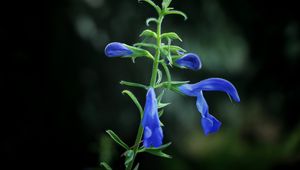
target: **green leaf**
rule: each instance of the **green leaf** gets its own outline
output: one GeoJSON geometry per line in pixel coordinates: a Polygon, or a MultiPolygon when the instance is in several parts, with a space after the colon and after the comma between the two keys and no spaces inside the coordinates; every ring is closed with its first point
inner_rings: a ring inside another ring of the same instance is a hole
{"type": "Polygon", "coordinates": [[[146,21],[146,25],[149,26],[149,23],[152,22],[158,23],[158,20],[155,18],[148,18],[146,21]]]}
{"type": "Polygon", "coordinates": [[[157,85],[155,88],[164,87],[168,89],[175,90],[171,88],[176,88],[181,85],[189,83],[189,81],[169,81],[171,82],[167,81],[169,82],[163,82],[157,85]]]}
{"type": "Polygon", "coordinates": [[[157,80],[156,84],[159,84],[161,82],[162,78],[162,73],[160,69],[157,69],[157,80]]]}
{"type": "Polygon", "coordinates": [[[171,39],[170,38],[166,38],[168,39],[168,46],[166,47],[168,47],[166,51],[167,51],[166,57],[170,66],[172,66],[173,62],[170,49],[171,43],[171,39]]]}
{"type": "Polygon", "coordinates": [[[143,36],[148,37],[152,37],[157,38],[157,35],[154,31],[147,29],[145,30],[139,35],[141,37],[143,36]]]}
{"type": "Polygon", "coordinates": [[[173,0],[163,0],[162,5],[163,10],[164,9],[168,8],[170,4],[172,1],[173,0]]]}
{"type": "Polygon", "coordinates": [[[157,98],[157,102],[160,103],[165,92],[165,90],[163,90],[159,96],[157,98]]]}
{"type": "Polygon", "coordinates": [[[172,45],[170,45],[170,47],[168,45],[164,45],[163,44],[162,49],[167,50],[168,50],[169,47],[170,49],[170,51],[173,53],[178,54],[178,51],[186,52],[186,50],[178,46],[172,45]]]}
{"type": "Polygon", "coordinates": [[[101,162],[100,165],[102,166],[107,170],[112,170],[112,168],[105,162],[101,162]]]}
{"type": "Polygon", "coordinates": [[[163,115],[164,111],[163,109],[158,112],[159,117],[161,117],[163,115]]]}
{"type": "Polygon", "coordinates": [[[146,2],[152,6],[152,8],[153,6],[159,15],[161,11],[161,10],[159,6],[156,5],[153,1],[149,0],[138,0],[138,2],[142,2],[142,1],[146,2]]]}
{"type": "Polygon", "coordinates": [[[181,11],[174,10],[171,10],[167,11],[163,14],[167,15],[171,15],[169,14],[174,15],[180,15],[184,17],[184,20],[188,20],[186,19],[188,18],[186,14],[181,11]]]}
{"type": "Polygon", "coordinates": [[[189,81],[173,81],[169,82],[171,85],[181,85],[189,83],[189,81]]]}
{"type": "Polygon", "coordinates": [[[122,90],[122,94],[126,94],[130,97],[137,107],[140,113],[140,117],[143,118],[143,112],[144,112],[139,102],[133,93],[128,90],[124,90],[123,92],[122,90]]]}
{"type": "Polygon", "coordinates": [[[174,39],[178,39],[176,40],[182,41],[182,39],[178,36],[179,35],[174,32],[170,32],[168,33],[163,33],[161,36],[162,39],[167,38],[174,39]]]}
{"type": "Polygon", "coordinates": [[[113,140],[121,146],[127,150],[129,149],[129,146],[124,142],[111,130],[108,130],[106,131],[113,140]]]}
{"type": "Polygon", "coordinates": [[[132,82],[124,81],[120,81],[120,84],[123,85],[134,87],[138,87],[143,88],[147,90],[149,88],[145,85],[141,84],[132,82]]]}
{"type": "Polygon", "coordinates": [[[127,152],[126,150],[125,157],[125,167],[127,168],[131,161],[132,162],[133,161],[134,153],[134,151],[132,150],[128,150],[127,152]]]}
{"type": "Polygon", "coordinates": [[[139,163],[137,163],[137,164],[133,170],[138,170],[139,166],[139,163]]]}
{"type": "Polygon", "coordinates": [[[153,60],[154,60],[154,58],[150,52],[146,50],[136,47],[127,45],[126,44],[124,45],[128,48],[132,51],[133,51],[133,54],[132,54],[128,56],[126,56],[126,58],[128,57],[132,57],[133,61],[134,61],[135,58],[140,57],[146,56],[147,57],[153,60]]]}
{"type": "Polygon", "coordinates": [[[170,104],[172,103],[158,103],[158,109],[163,108],[169,105],[170,104]]]}
{"type": "Polygon", "coordinates": [[[147,43],[136,43],[132,46],[139,47],[137,48],[141,47],[145,47],[157,49],[157,46],[155,44],[147,43]]]}
{"type": "Polygon", "coordinates": [[[167,147],[171,145],[171,142],[170,142],[166,144],[156,148],[152,147],[148,148],[143,147],[138,150],[138,152],[145,152],[158,156],[166,158],[170,158],[168,159],[172,158],[171,156],[161,151],[163,150],[167,148],[167,147]]]}
{"type": "Polygon", "coordinates": [[[140,163],[137,163],[133,170],[138,170],[140,165],[140,163]]]}

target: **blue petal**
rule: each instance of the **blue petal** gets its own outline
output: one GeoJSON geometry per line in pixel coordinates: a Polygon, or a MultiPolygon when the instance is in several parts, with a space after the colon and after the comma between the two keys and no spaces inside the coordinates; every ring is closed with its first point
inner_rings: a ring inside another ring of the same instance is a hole
{"type": "Polygon", "coordinates": [[[202,116],[201,120],[201,124],[205,135],[207,135],[211,133],[217,132],[219,129],[221,125],[221,122],[218,120],[208,112],[209,109],[206,101],[203,95],[202,91],[201,90],[197,97],[197,100],[196,105],[198,109],[202,116]]]}
{"type": "Polygon", "coordinates": [[[149,89],[146,96],[146,102],[144,110],[144,114],[142,122],[142,124],[144,128],[144,140],[143,138],[144,146],[147,147],[158,147],[162,144],[163,136],[162,128],[160,126],[160,122],[159,118],[158,113],[157,101],[155,93],[153,88],[149,88],[149,89]]]}
{"type": "Polygon", "coordinates": [[[208,115],[207,117],[202,117],[201,121],[202,127],[204,131],[204,134],[207,135],[213,133],[218,132],[221,126],[221,122],[218,120],[213,116],[209,114],[208,115]]]}
{"type": "Polygon", "coordinates": [[[195,71],[201,69],[202,65],[202,64],[199,57],[197,57],[199,56],[193,53],[189,53],[176,60],[176,63],[180,66],[188,68],[195,71]]]}
{"type": "Polygon", "coordinates": [[[208,105],[203,95],[202,91],[201,90],[197,96],[197,98],[196,105],[198,110],[202,115],[202,117],[206,117],[208,113],[208,105]]]}
{"type": "Polygon", "coordinates": [[[133,54],[133,52],[122,43],[116,42],[111,42],[113,43],[109,43],[105,48],[105,55],[109,57],[113,57],[126,56],[133,54]]]}
{"type": "Polygon", "coordinates": [[[197,96],[199,93],[199,91],[221,91],[226,93],[232,97],[236,102],[240,102],[240,99],[237,91],[233,84],[228,81],[224,79],[218,78],[210,78],[201,81],[195,84],[186,84],[179,87],[179,90],[183,93],[189,96],[197,96]]]}

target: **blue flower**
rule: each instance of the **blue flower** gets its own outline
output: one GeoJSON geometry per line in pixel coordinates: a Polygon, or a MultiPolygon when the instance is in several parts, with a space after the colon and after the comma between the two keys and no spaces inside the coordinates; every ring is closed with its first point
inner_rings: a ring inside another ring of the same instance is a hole
{"type": "Polygon", "coordinates": [[[158,112],[157,101],[155,93],[153,88],[149,88],[149,89],[146,96],[146,102],[144,110],[144,114],[142,122],[142,125],[144,129],[144,134],[143,143],[144,147],[148,148],[149,147],[158,147],[162,145],[163,135],[162,129],[160,125],[160,121],[159,119],[158,112]]]}
{"type": "Polygon", "coordinates": [[[195,71],[200,70],[202,66],[202,64],[200,60],[199,56],[193,53],[188,53],[176,60],[176,62],[178,65],[183,67],[188,68],[195,71]]]}
{"type": "Polygon", "coordinates": [[[235,101],[240,103],[240,99],[237,91],[233,84],[228,81],[224,79],[218,78],[208,78],[210,79],[206,79],[194,84],[186,84],[179,87],[179,90],[186,95],[190,96],[197,97],[196,105],[198,110],[201,114],[202,117],[201,122],[205,135],[216,132],[218,131],[221,125],[221,124],[222,123],[209,113],[209,108],[207,103],[203,95],[203,91],[221,91],[226,93],[235,101]]]}
{"type": "Polygon", "coordinates": [[[122,43],[116,42],[111,42],[113,43],[109,43],[105,48],[105,55],[109,57],[113,57],[128,56],[134,53],[122,43]]]}

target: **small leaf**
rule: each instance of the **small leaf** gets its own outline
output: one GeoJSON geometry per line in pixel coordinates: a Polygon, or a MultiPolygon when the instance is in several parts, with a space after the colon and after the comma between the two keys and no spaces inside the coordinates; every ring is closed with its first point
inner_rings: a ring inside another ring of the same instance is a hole
{"type": "Polygon", "coordinates": [[[172,1],[173,0],[163,0],[162,5],[163,9],[164,9],[168,8],[170,4],[172,1]]]}
{"type": "Polygon", "coordinates": [[[158,109],[163,108],[169,105],[170,104],[172,103],[158,103],[158,109]]]}
{"type": "Polygon", "coordinates": [[[158,76],[156,84],[159,84],[161,82],[162,78],[162,73],[160,69],[157,69],[157,74],[158,76]]]}
{"type": "Polygon", "coordinates": [[[173,81],[169,82],[171,85],[181,85],[189,83],[189,81],[173,81]]]}
{"type": "Polygon", "coordinates": [[[153,31],[148,29],[145,30],[138,36],[143,37],[141,36],[152,37],[157,38],[157,34],[153,31]]]}
{"type": "Polygon", "coordinates": [[[181,11],[173,10],[172,10],[165,12],[165,15],[173,14],[174,15],[180,15],[184,17],[184,20],[188,20],[186,19],[188,18],[186,14],[181,11]]]}
{"type": "Polygon", "coordinates": [[[161,36],[162,40],[164,38],[176,39],[180,41],[182,41],[182,39],[178,36],[179,35],[174,32],[170,32],[168,33],[163,33],[161,36]]]}
{"type": "Polygon", "coordinates": [[[139,166],[139,163],[137,163],[137,164],[133,170],[138,170],[139,166]]]}
{"type": "Polygon", "coordinates": [[[170,45],[170,48],[168,45],[164,45],[163,47],[162,45],[162,49],[167,50],[169,48],[171,49],[169,50],[173,53],[178,54],[178,51],[186,52],[186,50],[178,46],[172,45],[170,45]]]}
{"type": "Polygon", "coordinates": [[[156,88],[161,87],[163,87],[169,89],[173,91],[178,92],[181,94],[179,90],[178,89],[177,90],[178,86],[189,83],[189,81],[167,81],[168,82],[164,82],[157,85],[156,88]]]}
{"type": "Polygon", "coordinates": [[[135,96],[132,92],[128,90],[124,90],[123,92],[122,90],[122,94],[126,94],[130,97],[137,107],[140,113],[140,117],[142,118],[143,116],[143,112],[144,112],[139,102],[135,96]]]}
{"type": "Polygon", "coordinates": [[[163,90],[159,96],[157,98],[157,102],[160,103],[163,96],[165,92],[165,90],[163,90]]]}
{"type": "Polygon", "coordinates": [[[172,156],[165,153],[161,151],[155,151],[157,150],[153,151],[152,150],[148,151],[145,152],[152,154],[153,154],[153,155],[162,157],[170,159],[172,158],[172,156]]]}
{"type": "Polygon", "coordinates": [[[138,152],[145,152],[158,156],[166,158],[172,158],[171,156],[161,151],[163,150],[167,148],[167,147],[171,145],[171,142],[170,142],[168,143],[156,148],[152,147],[148,148],[143,148],[145,147],[140,148],[138,152]]]}
{"type": "Polygon", "coordinates": [[[157,23],[159,21],[155,18],[149,18],[146,20],[146,24],[148,27],[150,22],[154,22],[157,23]]]}
{"type": "Polygon", "coordinates": [[[161,145],[161,146],[156,148],[154,147],[146,148],[142,146],[143,147],[139,148],[138,152],[140,153],[141,152],[145,152],[147,150],[164,150],[165,149],[172,144],[172,142],[168,142],[170,143],[167,143],[163,145],[161,145]]]}
{"type": "Polygon", "coordinates": [[[128,48],[132,51],[133,51],[133,54],[132,54],[126,57],[131,57],[133,60],[133,62],[135,58],[139,57],[143,57],[145,56],[153,60],[154,60],[154,58],[150,52],[146,50],[136,47],[127,45],[126,44],[124,45],[128,48]]]}
{"type": "Polygon", "coordinates": [[[129,146],[124,142],[111,130],[108,130],[106,131],[113,140],[117,143],[124,148],[128,150],[129,148],[129,146]]]}
{"type": "Polygon", "coordinates": [[[134,153],[134,151],[132,150],[128,150],[127,152],[126,150],[125,157],[125,167],[127,168],[131,161],[132,162],[133,161],[134,153]]]}
{"type": "Polygon", "coordinates": [[[145,85],[141,84],[132,82],[124,81],[120,81],[120,84],[123,85],[134,87],[138,87],[143,88],[147,90],[149,88],[145,85]]]}
{"type": "Polygon", "coordinates": [[[158,47],[154,44],[148,43],[136,43],[132,46],[139,47],[145,47],[152,48],[156,49],[158,47]]]}
{"type": "Polygon", "coordinates": [[[101,162],[100,165],[102,166],[107,170],[112,170],[112,168],[105,162],[101,162]]]}
{"type": "Polygon", "coordinates": [[[160,122],[160,126],[162,126],[163,128],[164,124],[160,121],[158,122],[160,122]]]}
{"type": "Polygon", "coordinates": [[[158,112],[159,117],[161,117],[163,115],[164,111],[163,109],[158,112]]]}

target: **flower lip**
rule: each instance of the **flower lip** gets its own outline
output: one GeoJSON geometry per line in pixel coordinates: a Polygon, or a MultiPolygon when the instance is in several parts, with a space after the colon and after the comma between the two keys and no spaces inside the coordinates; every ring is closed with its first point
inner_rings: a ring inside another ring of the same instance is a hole
{"type": "Polygon", "coordinates": [[[192,70],[196,71],[201,69],[202,65],[201,61],[198,55],[193,53],[188,53],[176,60],[176,64],[178,64],[180,66],[185,67],[192,70]]]}
{"type": "Polygon", "coordinates": [[[109,43],[105,48],[105,52],[104,50],[106,56],[109,57],[118,57],[122,56],[125,57],[130,55],[134,53],[131,50],[125,46],[125,44],[117,42],[111,42],[113,43],[109,43]]]}

